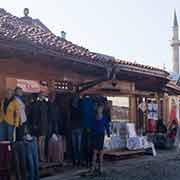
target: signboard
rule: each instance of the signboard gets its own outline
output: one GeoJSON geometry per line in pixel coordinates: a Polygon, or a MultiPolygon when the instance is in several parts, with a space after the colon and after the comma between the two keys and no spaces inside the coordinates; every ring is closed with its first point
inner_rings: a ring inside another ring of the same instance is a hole
{"type": "Polygon", "coordinates": [[[38,81],[28,80],[20,79],[16,79],[17,83],[17,86],[23,88],[21,89],[25,92],[32,93],[37,93],[41,91],[41,89],[40,85],[38,81]]]}
{"type": "Polygon", "coordinates": [[[6,88],[15,89],[17,87],[21,87],[24,92],[29,93],[39,93],[40,91],[47,92],[48,92],[48,87],[41,85],[39,81],[31,80],[20,79],[12,78],[6,78],[6,88]]]}

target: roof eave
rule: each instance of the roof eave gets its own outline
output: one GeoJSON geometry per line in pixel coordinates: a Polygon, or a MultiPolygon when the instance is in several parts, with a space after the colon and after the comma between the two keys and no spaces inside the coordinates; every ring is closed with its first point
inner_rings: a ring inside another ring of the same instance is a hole
{"type": "Polygon", "coordinates": [[[150,69],[139,67],[137,67],[133,65],[127,65],[121,64],[117,64],[116,67],[118,67],[120,73],[121,70],[126,71],[133,72],[137,73],[142,74],[153,76],[160,78],[168,79],[166,80],[169,81],[168,77],[169,75],[169,73],[165,71],[159,70],[160,71],[156,70],[150,69]]]}
{"type": "Polygon", "coordinates": [[[105,65],[100,63],[94,62],[93,61],[88,59],[89,58],[79,57],[77,55],[77,57],[70,55],[69,55],[65,53],[56,51],[50,48],[44,47],[39,45],[35,45],[28,42],[19,42],[17,41],[15,42],[11,40],[0,39],[0,46],[4,48],[11,48],[16,49],[21,52],[23,53],[27,51],[28,52],[33,53],[33,57],[39,54],[45,55],[61,59],[65,59],[68,61],[72,61],[74,62],[83,64],[88,65],[106,70],[106,69],[105,65]]]}

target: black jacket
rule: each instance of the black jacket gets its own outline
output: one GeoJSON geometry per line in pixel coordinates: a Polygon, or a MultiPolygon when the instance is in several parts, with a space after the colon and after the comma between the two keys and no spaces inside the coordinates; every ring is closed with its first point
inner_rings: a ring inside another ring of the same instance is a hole
{"type": "Polygon", "coordinates": [[[71,128],[72,130],[77,129],[83,128],[82,127],[82,113],[80,108],[79,107],[75,107],[71,106],[71,128]]]}
{"type": "Polygon", "coordinates": [[[71,107],[70,111],[71,115],[71,124],[70,122],[71,126],[71,130],[78,129],[82,128],[82,112],[80,106],[80,100],[79,96],[76,96],[72,98],[71,101],[71,107]]]}
{"type": "Polygon", "coordinates": [[[49,134],[52,135],[53,133],[63,135],[64,133],[64,123],[61,111],[60,112],[59,106],[55,103],[53,103],[49,102],[48,105],[48,113],[49,129],[49,134]]]}
{"type": "Polygon", "coordinates": [[[38,100],[33,102],[32,102],[29,107],[28,120],[31,129],[31,133],[35,136],[43,136],[47,135],[48,131],[49,122],[48,121],[48,103],[44,100],[42,101],[38,100]]]}

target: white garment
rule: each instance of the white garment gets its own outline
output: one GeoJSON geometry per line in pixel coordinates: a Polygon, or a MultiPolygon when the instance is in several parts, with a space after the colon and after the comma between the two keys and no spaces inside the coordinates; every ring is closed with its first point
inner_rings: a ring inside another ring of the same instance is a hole
{"type": "Polygon", "coordinates": [[[154,116],[154,120],[158,120],[158,104],[153,104],[154,115],[152,116],[154,116]]]}
{"type": "Polygon", "coordinates": [[[138,108],[140,108],[142,112],[145,112],[147,109],[146,104],[147,103],[143,102],[139,104],[138,108]]]}
{"type": "Polygon", "coordinates": [[[55,141],[58,141],[58,136],[55,134],[53,134],[52,137],[55,141]]]}
{"type": "Polygon", "coordinates": [[[153,109],[153,103],[149,103],[148,106],[148,110],[150,113],[153,109]]]}
{"type": "Polygon", "coordinates": [[[156,122],[158,119],[158,113],[157,112],[153,114],[153,118],[156,122]]]}
{"type": "Polygon", "coordinates": [[[132,150],[145,149],[149,149],[149,147],[152,151],[153,156],[156,156],[156,151],[153,143],[149,142],[148,141],[147,137],[145,136],[137,136],[135,128],[135,124],[133,123],[127,123],[127,129],[128,133],[127,144],[127,149],[132,150]]]}
{"type": "Polygon", "coordinates": [[[153,104],[153,110],[157,112],[158,110],[158,104],[154,103],[153,104]]]}
{"type": "Polygon", "coordinates": [[[120,143],[120,137],[118,136],[112,136],[111,141],[111,145],[112,149],[116,149],[121,147],[121,143],[120,145],[121,141],[120,143]]]}
{"type": "Polygon", "coordinates": [[[20,114],[20,123],[21,125],[27,121],[27,117],[25,111],[25,105],[23,101],[18,97],[16,95],[16,101],[18,102],[19,106],[20,110],[19,108],[20,114]]]}
{"type": "Polygon", "coordinates": [[[108,150],[112,149],[112,139],[106,136],[105,135],[104,142],[104,149],[108,150]]]}
{"type": "Polygon", "coordinates": [[[154,103],[149,103],[148,106],[148,119],[157,120],[158,120],[158,104],[154,103]]]}
{"type": "Polygon", "coordinates": [[[127,123],[126,126],[127,128],[128,138],[134,137],[138,137],[137,136],[135,128],[135,124],[133,123],[127,123]]]}
{"type": "Polygon", "coordinates": [[[130,150],[137,150],[144,149],[144,143],[143,145],[144,142],[142,137],[141,137],[135,136],[137,137],[131,137],[127,139],[127,149],[130,150]]]}

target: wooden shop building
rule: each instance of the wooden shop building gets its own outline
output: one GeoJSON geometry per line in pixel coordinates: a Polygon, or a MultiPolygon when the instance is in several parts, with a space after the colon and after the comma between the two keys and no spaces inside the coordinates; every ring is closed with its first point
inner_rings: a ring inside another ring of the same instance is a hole
{"type": "Polygon", "coordinates": [[[145,115],[141,113],[138,107],[139,104],[149,98],[153,98],[156,99],[159,106],[159,117],[166,117],[164,95],[170,93],[177,95],[180,91],[180,89],[175,85],[172,87],[167,86],[169,79],[169,73],[163,70],[149,66],[142,65],[116,59],[113,57],[92,52],[65,39],[65,37],[60,37],[53,34],[40,20],[31,18],[28,14],[21,18],[14,16],[2,9],[0,9],[0,98],[2,98],[7,88],[14,88],[17,86],[21,86],[26,93],[30,93],[50,90],[52,89],[58,92],[65,102],[69,96],[78,90],[82,93],[91,93],[106,96],[115,104],[112,115],[114,119],[119,121],[126,120],[136,123],[138,128],[142,129],[147,129],[147,124],[145,115]],[[121,107],[115,107],[120,101],[121,107]]]}

